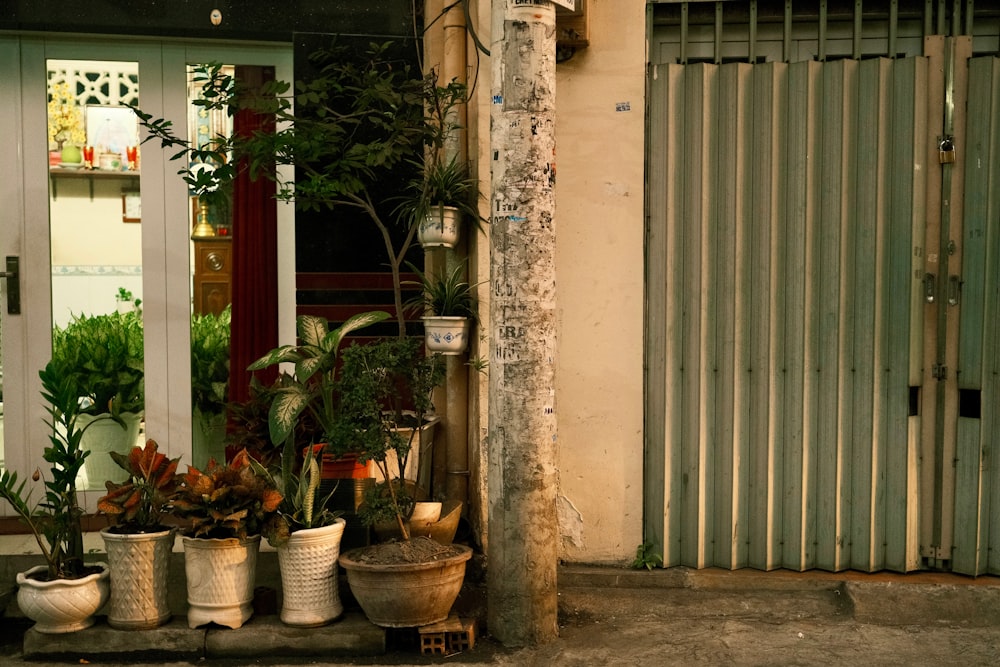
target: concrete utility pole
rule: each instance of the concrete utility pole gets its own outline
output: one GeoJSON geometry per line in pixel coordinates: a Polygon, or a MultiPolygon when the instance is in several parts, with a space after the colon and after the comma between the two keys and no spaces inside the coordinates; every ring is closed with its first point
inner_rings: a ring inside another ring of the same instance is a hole
{"type": "Polygon", "coordinates": [[[491,634],[510,647],[546,642],[558,636],[556,579],[558,532],[556,505],[557,490],[555,393],[556,329],[555,233],[554,221],[555,7],[548,0],[492,0],[492,72],[491,155],[492,160],[490,353],[488,471],[489,518],[488,537],[488,626],[491,634]]]}

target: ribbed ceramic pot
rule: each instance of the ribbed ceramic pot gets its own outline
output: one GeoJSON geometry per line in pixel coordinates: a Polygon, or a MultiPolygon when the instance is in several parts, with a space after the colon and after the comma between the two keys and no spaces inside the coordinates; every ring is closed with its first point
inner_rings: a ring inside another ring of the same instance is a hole
{"type": "Polygon", "coordinates": [[[260,543],[260,535],[255,535],[243,540],[234,538],[214,539],[184,537],[185,571],[187,581],[188,615],[188,628],[196,628],[211,622],[234,629],[241,627],[251,616],[257,559],[260,543]]]}
{"type": "Polygon", "coordinates": [[[339,560],[347,573],[351,591],[370,621],[382,627],[414,627],[432,624],[446,619],[462,587],[467,562],[473,553],[469,547],[454,545],[461,552],[454,556],[429,562],[410,564],[374,564],[363,561],[364,547],[345,552],[339,560]]]}
{"type": "Polygon", "coordinates": [[[338,561],[340,546],[346,523],[344,519],[338,518],[334,524],[322,527],[295,531],[290,536],[288,542],[277,549],[282,583],[283,597],[280,615],[281,621],[288,625],[303,627],[314,627],[323,625],[339,617],[344,610],[339,596],[338,561]]]}
{"type": "Polygon", "coordinates": [[[19,587],[17,597],[18,606],[24,615],[35,622],[34,629],[41,633],[56,634],[73,632],[87,628],[95,623],[94,615],[108,600],[110,595],[109,569],[106,563],[93,563],[102,571],[77,579],[60,579],[52,581],[35,580],[32,575],[46,571],[46,566],[38,566],[16,575],[16,581],[19,587]]]}
{"type": "Polygon", "coordinates": [[[418,228],[418,240],[423,247],[440,247],[453,248],[458,241],[460,234],[461,212],[455,207],[437,205],[432,207],[429,213],[422,219],[418,228]]]}
{"type": "Polygon", "coordinates": [[[111,594],[108,609],[108,623],[116,629],[152,629],[165,623],[171,616],[167,600],[169,565],[176,529],[172,528],[164,531],[140,534],[120,534],[107,531],[100,532],[106,547],[111,575],[111,594]]]}

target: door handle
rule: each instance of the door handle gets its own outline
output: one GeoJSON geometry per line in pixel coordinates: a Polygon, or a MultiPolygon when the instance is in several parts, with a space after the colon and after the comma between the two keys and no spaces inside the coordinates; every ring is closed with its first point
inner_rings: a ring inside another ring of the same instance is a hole
{"type": "Polygon", "coordinates": [[[8,314],[21,314],[20,299],[19,272],[19,256],[6,256],[6,270],[0,273],[0,277],[7,279],[7,310],[8,314]]]}

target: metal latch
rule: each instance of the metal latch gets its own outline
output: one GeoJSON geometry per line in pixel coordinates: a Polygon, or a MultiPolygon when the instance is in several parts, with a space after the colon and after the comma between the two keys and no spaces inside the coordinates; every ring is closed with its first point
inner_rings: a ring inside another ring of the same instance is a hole
{"type": "Polygon", "coordinates": [[[940,380],[946,380],[946,366],[942,364],[936,363],[932,367],[932,375],[935,379],[940,380]]]}
{"type": "Polygon", "coordinates": [[[19,256],[6,256],[6,270],[0,273],[0,277],[7,279],[7,310],[8,314],[21,314],[19,279],[19,256]]]}
{"type": "Polygon", "coordinates": [[[949,277],[948,296],[948,301],[949,305],[954,306],[960,302],[961,281],[958,275],[952,275],[949,277]]]}
{"type": "Polygon", "coordinates": [[[936,287],[934,274],[929,273],[925,273],[924,280],[924,298],[927,303],[933,303],[935,300],[936,287]]]}

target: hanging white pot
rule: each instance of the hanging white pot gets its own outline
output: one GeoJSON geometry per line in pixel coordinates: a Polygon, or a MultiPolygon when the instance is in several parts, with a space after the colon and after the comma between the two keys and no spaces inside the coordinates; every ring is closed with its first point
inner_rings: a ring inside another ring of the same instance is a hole
{"type": "Polygon", "coordinates": [[[303,627],[314,627],[323,625],[339,617],[344,610],[339,596],[338,559],[341,541],[346,524],[345,519],[337,519],[333,525],[295,531],[290,536],[288,542],[277,549],[278,553],[283,595],[280,616],[281,621],[288,625],[303,627]]]}
{"type": "Polygon", "coordinates": [[[255,535],[243,540],[235,539],[183,538],[188,602],[188,626],[192,629],[211,622],[234,629],[239,628],[251,617],[257,558],[260,544],[260,535],[255,535]]]}
{"type": "Polygon", "coordinates": [[[436,205],[432,207],[430,211],[421,221],[418,231],[418,239],[423,247],[440,247],[453,248],[458,242],[460,235],[461,213],[459,209],[451,206],[436,205]]]}
{"type": "Polygon", "coordinates": [[[464,352],[468,346],[471,323],[468,317],[448,316],[423,316],[423,320],[425,332],[425,343],[428,350],[434,352],[438,352],[444,355],[458,355],[464,352]]]}
{"type": "Polygon", "coordinates": [[[34,629],[41,633],[56,634],[73,632],[90,627],[95,622],[94,615],[107,601],[110,595],[109,570],[106,563],[94,563],[101,571],[76,579],[59,579],[51,581],[36,579],[33,575],[46,572],[46,566],[37,566],[16,575],[18,587],[17,604],[24,615],[35,622],[34,629]]]}
{"type": "Polygon", "coordinates": [[[108,623],[116,629],[152,629],[164,624],[171,616],[167,600],[169,563],[175,536],[176,528],[150,533],[125,534],[101,531],[108,557],[111,574],[111,595],[108,610],[108,623]]]}

